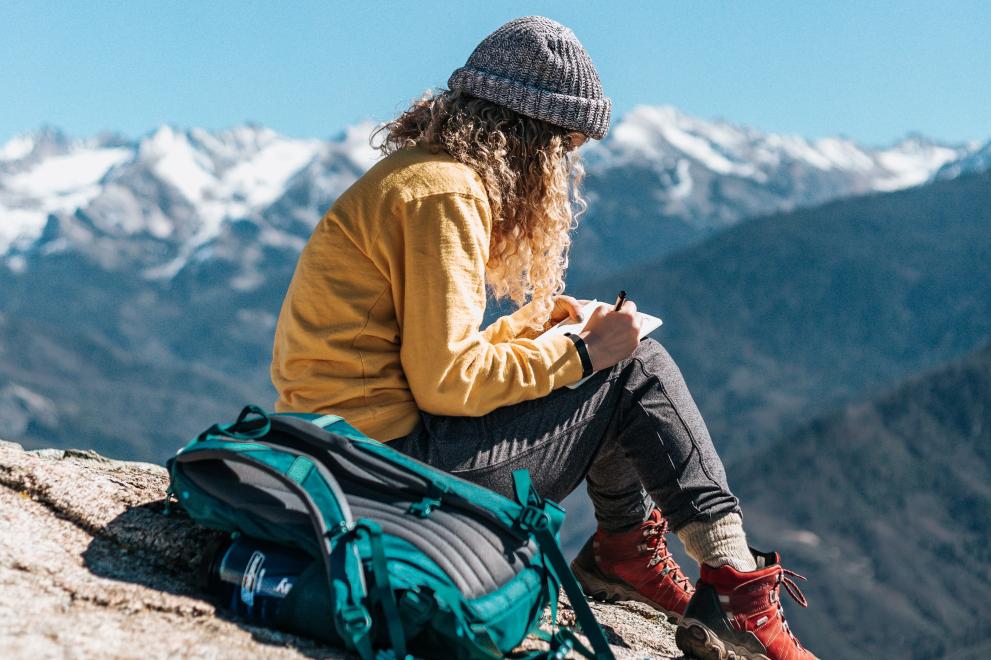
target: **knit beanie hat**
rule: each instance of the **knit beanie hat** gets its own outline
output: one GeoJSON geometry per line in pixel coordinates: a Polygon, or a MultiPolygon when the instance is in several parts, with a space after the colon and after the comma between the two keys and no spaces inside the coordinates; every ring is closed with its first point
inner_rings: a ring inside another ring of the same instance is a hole
{"type": "Polygon", "coordinates": [[[471,95],[502,105],[522,114],[600,139],[605,135],[609,125],[611,101],[604,95],[598,74],[588,54],[570,29],[548,18],[537,16],[527,16],[510,21],[485,38],[475,49],[464,66],[454,71],[447,84],[451,91],[461,90],[471,95]]]}

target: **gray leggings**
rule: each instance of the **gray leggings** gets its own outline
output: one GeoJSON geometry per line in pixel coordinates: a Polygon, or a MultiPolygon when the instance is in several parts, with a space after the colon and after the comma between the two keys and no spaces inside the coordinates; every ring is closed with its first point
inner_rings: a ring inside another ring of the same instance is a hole
{"type": "Polygon", "coordinates": [[[728,488],[725,472],[706,427],[677,365],[658,342],[649,338],[641,342],[633,355],[609,369],[600,371],[578,389],[560,388],[544,397],[500,408],[480,417],[442,416],[421,412],[422,423],[407,436],[391,441],[389,445],[422,461],[511,497],[513,469],[528,468],[538,493],[559,503],[585,479],[598,523],[604,530],[622,530],[643,521],[656,501],[674,531],[692,521],[713,519],[730,512],[739,512],[738,501],[728,488]]]}

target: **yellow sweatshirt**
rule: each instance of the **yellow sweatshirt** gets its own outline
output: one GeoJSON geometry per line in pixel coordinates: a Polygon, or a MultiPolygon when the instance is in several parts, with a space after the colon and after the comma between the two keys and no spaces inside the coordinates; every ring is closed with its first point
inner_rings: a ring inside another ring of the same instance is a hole
{"type": "Polygon", "coordinates": [[[492,221],[484,185],[475,171],[444,153],[432,154],[424,147],[399,150],[380,161],[338,198],[314,231],[302,253],[281,310],[275,336],[271,374],[278,395],[277,411],[336,413],[374,439],[391,440],[411,432],[419,422],[418,410],[447,415],[481,416],[497,408],[546,395],[554,389],[581,379],[582,365],[574,344],[566,337],[537,337],[525,328],[526,306],[480,330],[485,304],[485,275],[492,221]]]}

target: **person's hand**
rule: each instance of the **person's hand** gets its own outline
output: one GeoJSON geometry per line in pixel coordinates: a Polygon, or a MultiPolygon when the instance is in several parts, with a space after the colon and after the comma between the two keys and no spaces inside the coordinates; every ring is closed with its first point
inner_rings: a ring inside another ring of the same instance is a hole
{"type": "Polygon", "coordinates": [[[592,314],[579,336],[585,341],[594,371],[607,368],[630,356],[635,350],[639,342],[641,319],[632,300],[627,299],[619,311],[614,311],[608,306],[599,306],[592,314]]]}
{"type": "Polygon", "coordinates": [[[583,320],[581,313],[583,305],[573,297],[565,295],[558,295],[553,297],[554,305],[549,321],[548,325],[554,325],[566,319],[570,319],[575,322],[579,322],[583,320]]]}

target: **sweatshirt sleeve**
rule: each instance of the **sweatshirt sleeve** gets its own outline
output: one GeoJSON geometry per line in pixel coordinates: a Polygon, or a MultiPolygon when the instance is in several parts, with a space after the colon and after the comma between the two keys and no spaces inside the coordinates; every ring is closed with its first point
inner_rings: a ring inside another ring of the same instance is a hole
{"type": "Polygon", "coordinates": [[[546,395],[558,387],[579,381],[582,371],[581,360],[571,340],[563,336],[493,340],[504,337],[505,333],[479,331],[485,307],[485,272],[491,223],[487,203],[473,196],[454,192],[432,195],[407,202],[402,213],[404,249],[401,295],[401,363],[412,393],[419,409],[435,414],[481,416],[497,408],[546,395]]]}
{"type": "Polygon", "coordinates": [[[498,318],[481,331],[487,341],[494,343],[502,342],[521,337],[530,338],[535,337],[541,333],[532,329],[527,323],[531,303],[527,303],[512,313],[498,318]]]}

